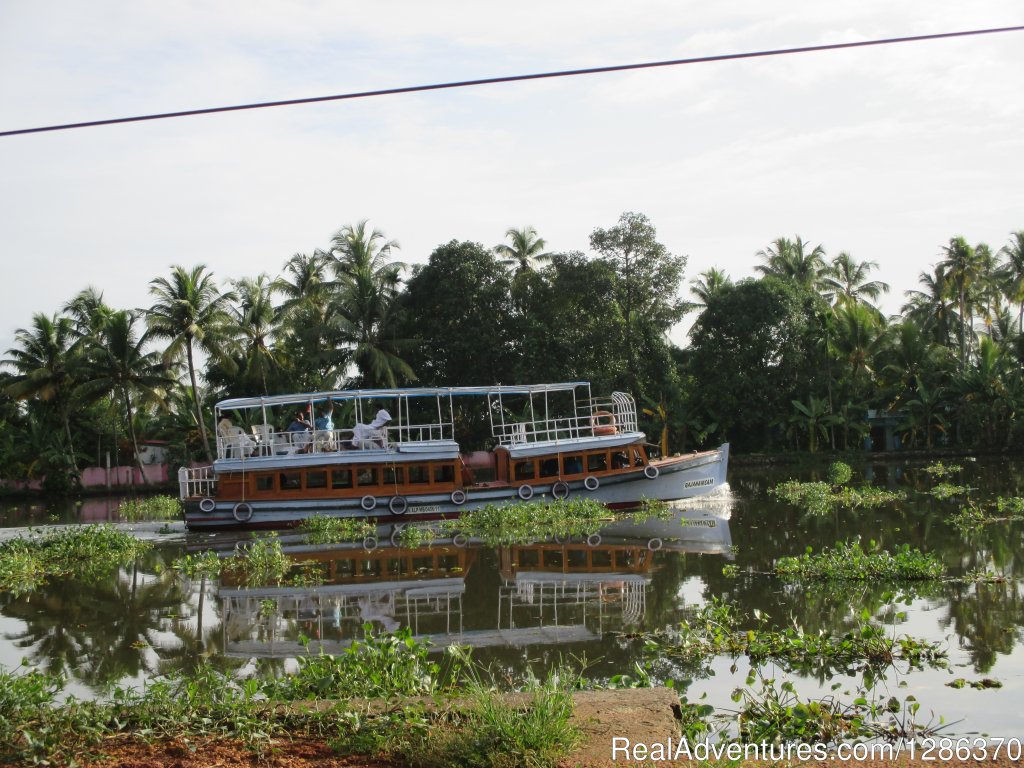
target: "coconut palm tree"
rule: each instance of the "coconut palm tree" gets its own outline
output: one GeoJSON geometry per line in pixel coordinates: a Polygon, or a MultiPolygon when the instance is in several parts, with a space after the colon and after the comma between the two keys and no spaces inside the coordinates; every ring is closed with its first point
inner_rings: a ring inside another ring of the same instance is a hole
{"type": "Polygon", "coordinates": [[[105,324],[113,311],[104,301],[102,292],[93,286],[89,286],[81,291],[63,306],[63,310],[73,321],[76,333],[82,337],[88,337],[99,338],[105,324]]]}
{"type": "Polygon", "coordinates": [[[125,410],[126,421],[135,457],[144,481],[148,483],[140,457],[134,418],[133,399],[162,403],[174,382],[157,352],[145,350],[150,333],[138,333],[139,314],[123,310],[111,313],[101,331],[100,338],[87,345],[85,356],[85,366],[88,378],[81,388],[84,398],[98,398],[104,396],[119,398],[125,410]]]}
{"type": "Polygon", "coordinates": [[[196,373],[195,355],[198,350],[217,358],[225,357],[225,349],[222,343],[227,337],[224,329],[230,324],[229,302],[234,299],[233,294],[220,292],[211,273],[201,264],[189,270],[175,264],[170,279],[157,278],[150,282],[150,293],[158,300],[147,312],[146,316],[151,336],[158,339],[167,339],[169,343],[164,353],[164,361],[168,362],[185,357],[204,450],[207,460],[213,460],[205,424],[196,373]]]}
{"type": "Polygon", "coordinates": [[[890,286],[882,281],[868,281],[869,272],[878,268],[878,263],[874,261],[857,262],[845,251],[834,258],[824,274],[823,285],[834,302],[845,301],[864,301],[866,297],[876,301],[882,293],[888,293],[890,286]]]}
{"type": "Polygon", "coordinates": [[[959,324],[959,316],[951,296],[950,280],[941,266],[936,266],[931,274],[924,272],[919,273],[919,283],[923,286],[923,290],[911,290],[904,293],[908,300],[901,308],[901,312],[907,320],[919,325],[936,342],[948,348],[953,334],[953,328],[959,324]]]}
{"type": "Polygon", "coordinates": [[[755,254],[765,262],[754,269],[766,276],[773,276],[796,283],[810,290],[819,291],[828,268],[825,261],[825,251],[820,244],[812,248],[797,235],[792,241],[783,237],[777,238],[771,245],[755,254]]]}
{"type": "Polygon", "coordinates": [[[366,219],[354,225],[345,225],[333,238],[331,251],[334,258],[331,264],[336,276],[331,312],[338,320],[340,338],[352,350],[352,359],[358,369],[361,386],[396,387],[400,382],[416,380],[415,373],[400,355],[405,342],[394,337],[398,306],[396,301],[404,263],[388,260],[392,250],[399,247],[397,242],[387,240],[382,232],[375,229],[368,231],[366,219]]]}
{"type": "Polygon", "coordinates": [[[1001,248],[999,253],[1005,260],[1002,267],[1004,289],[1009,300],[1019,305],[1018,318],[1018,328],[1020,333],[1024,334],[1024,230],[1020,230],[1011,234],[1010,242],[1001,248]]]}
{"type": "Polygon", "coordinates": [[[513,227],[506,230],[505,235],[511,244],[500,244],[494,247],[493,251],[502,261],[506,266],[516,266],[516,273],[520,274],[535,269],[538,264],[550,261],[553,254],[544,251],[546,241],[539,237],[534,227],[528,225],[518,229],[513,227]]]}
{"type": "Polygon", "coordinates": [[[944,272],[953,295],[956,299],[959,312],[959,341],[961,370],[966,370],[968,347],[967,331],[973,324],[973,307],[970,300],[972,291],[982,274],[982,267],[975,249],[970,246],[963,237],[955,237],[941,250],[946,256],[938,265],[944,272]]]}
{"type": "Polygon", "coordinates": [[[9,356],[3,363],[16,371],[8,380],[5,392],[10,396],[20,400],[35,399],[54,409],[63,429],[67,444],[65,448],[68,464],[76,474],[78,470],[70,424],[70,413],[76,390],[81,380],[81,341],[70,318],[55,315],[50,317],[37,312],[30,329],[18,329],[15,334],[17,346],[6,351],[9,356]]]}
{"type": "Polygon", "coordinates": [[[254,279],[244,278],[234,281],[235,292],[238,298],[238,306],[232,309],[234,324],[232,330],[245,362],[246,377],[260,380],[263,395],[269,394],[267,376],[276,372],[279,367],[278,355],[273,345],[273,339],[279,329],[282,311],[273,304],[272,296],[275,286],[267,275],[263,274],[254,279]]]}
{"type": "Polygon", "coordinates": [[[732,280],[724,270],[713,267],[703,272],[699,273],[698,278],[691,280],[690,292],[700,300],[695,306],[704,307],[725,286],[732,285],[732,280]]]}

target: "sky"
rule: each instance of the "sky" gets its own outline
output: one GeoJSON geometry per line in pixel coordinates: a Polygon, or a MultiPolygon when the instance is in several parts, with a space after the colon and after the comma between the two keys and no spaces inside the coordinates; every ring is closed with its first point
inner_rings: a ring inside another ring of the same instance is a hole
{"type": "MultiPolygon", "coordinates": [[[[754,274],[758,252],[781,235],[880,264],[877,276],[894,287],[881,306],[892,314],[954,235],[1000,247],[1024,224],[1024,32],[405,95],[0,138],[0,353],[37,312],[54,313],[80,289],[94,284],[115,308],[149,306],[149,282],[176,265],[206,264],[220,280],[278,272],[292,254],[327,247],[338,228],[365,218],[403,246],[396,256],[411,264],[425,262],[433,248],[454,238],[495,246],[509,227],[534,226],[552,251],[587,250],[592,230],[613,226],[624,210],[646,213],[669,251],[688,256],[687,281],[714,265],[737,279],[754,274]]],[[[585,1],[435,2],[102,2],[0,0],[0,130],[149,113],[526,73],[1024,24],[1020,0],[861,0],[585,1]]]]}

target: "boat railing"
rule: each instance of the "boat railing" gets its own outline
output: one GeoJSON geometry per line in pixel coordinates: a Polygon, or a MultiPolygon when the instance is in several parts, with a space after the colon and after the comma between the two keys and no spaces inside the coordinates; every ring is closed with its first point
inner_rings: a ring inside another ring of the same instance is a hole
{"type": "Polygon", "coordinates": [[[549,442],[609,435],[621,432],[637,432],[637,421],[635,403],[631,396],[616,392],[609,398],[591,400],[577,410],[577,415],[570,416],[494,424],[493,433],[499,444],[508,447],[536,443],[549,442]]]}
{"type": "Polygon", "coordinates": [[[196,467],[181,467],[178,473],[180,499],[211,497],[215,495],[216,477],[211,466],[205,465],[196,467]]]}
{"type": "Polygon", "coordinates": [[[453,429],[451,423],[432,423],[428,424],[400,425],[378,429],[366,427],[351,429],[275,431],[271,425],[265,424],[254,425],[249,433],[239,428],[229,433],[218,432],[216,442],[218,459],[244,459],[266,457],[334,453],[351,450],[368,450],[385,451],[394,450],[399,443],[433,442],[451,440],[453,429]]]}

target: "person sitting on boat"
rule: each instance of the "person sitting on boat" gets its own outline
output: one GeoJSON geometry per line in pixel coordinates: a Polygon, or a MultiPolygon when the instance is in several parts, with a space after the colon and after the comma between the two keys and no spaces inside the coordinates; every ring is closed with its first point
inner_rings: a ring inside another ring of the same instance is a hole
{"type": "Polygon", "coordinates": [[[307,419],[304,410],[296,413],[295,417],[286,430],[293,444],[304,448],[309,446],[311,439],[311,433],[312,427],[307,419]]]}
{"type": "Polygon", "coordinates": [[[393,419],[385,409],[380,408],[370,424],[357,423],[353,429],[353,438],[352,443],[353,447],[360,448],[386,447],[386,424],[393,419]]]}

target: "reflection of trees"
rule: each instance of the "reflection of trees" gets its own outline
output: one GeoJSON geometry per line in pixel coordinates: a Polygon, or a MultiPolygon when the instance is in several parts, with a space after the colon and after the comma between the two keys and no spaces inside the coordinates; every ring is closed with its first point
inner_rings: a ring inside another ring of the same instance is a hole
{"type": "Polygon", "coordinates": [[[161,637],[162,632],[172,628],[187,598],[172,573],[165,572],[171,556],[152,553],[134,565],[111,574],[108,578],[96,581],[58,580],[18,600],[10,599],[3,607],[4,615],[21,620],[26,626],[22,631],[6,635],[17,647],[26,649],[28,658],[36,665],[53,672],[64,672],[95,688],[152,670],[148,657],[154,652],[158,658],[176,650],[168,648],[161,637]],[[166,569],[162,575],[154,574],[158,563],[166,569]]]}
{"type": "Polygon", "coordinates": [[[1008,582],[1001,584],[955,584],[948,605],[948,616],[942,622],[943,627],[952,627],[959,639],[961,647],[966,650],[977,672],[988,672],[995,663],[998,654],[1008,654],[1013,651],[1020,629],[1024,624],[1024,604],[1019,583],[1008,582]]]}

